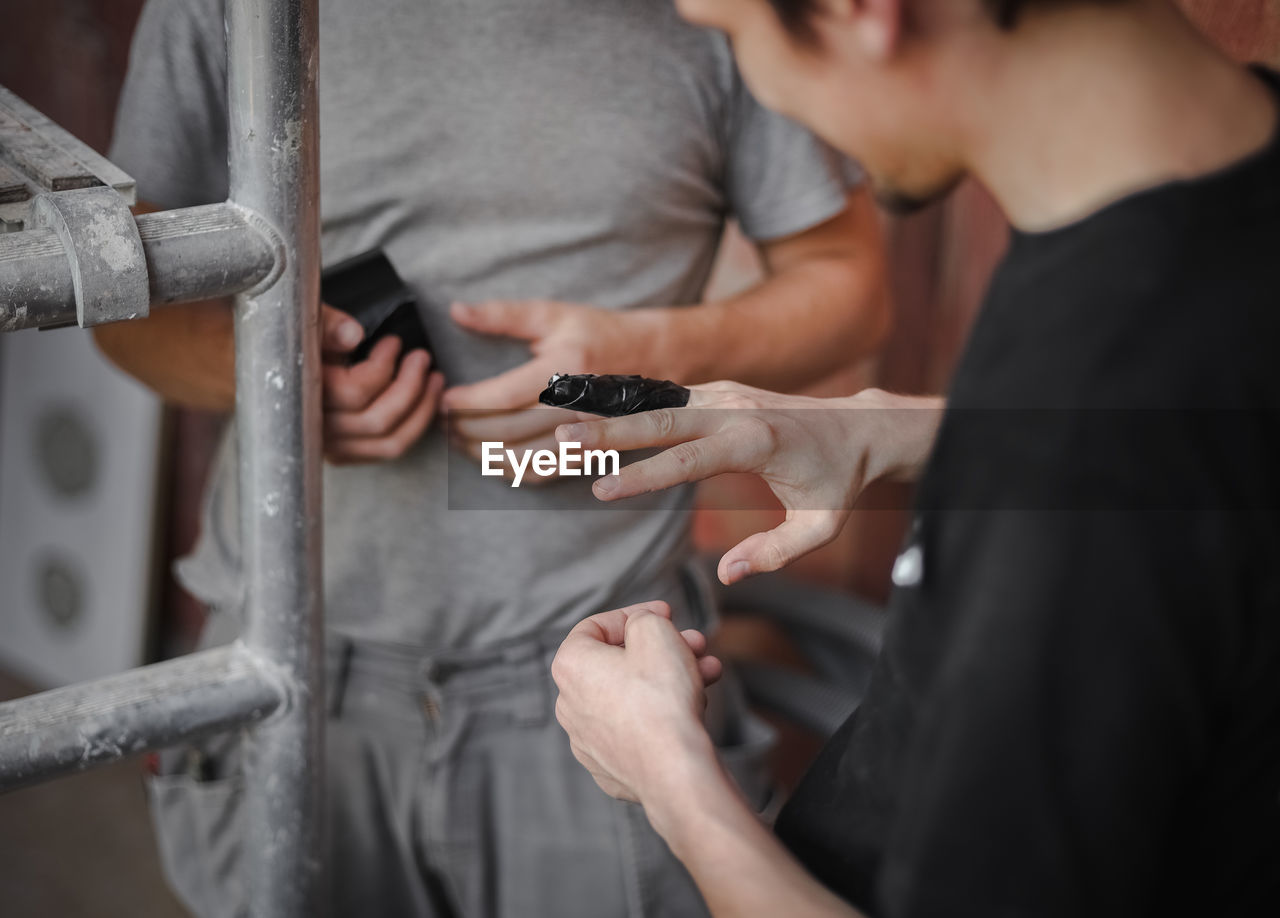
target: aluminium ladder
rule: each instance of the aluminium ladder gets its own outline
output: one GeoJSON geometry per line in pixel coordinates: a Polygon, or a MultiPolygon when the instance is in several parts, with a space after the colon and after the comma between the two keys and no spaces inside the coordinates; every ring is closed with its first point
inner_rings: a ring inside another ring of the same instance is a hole
{"type": "Polygon", "coordinates": [[[0,704],[0,790],[7,790],[170,744],[233,729],[245,729],[245,884],[254,918],[307,918],[324,914],[321,798],[323,757],[319,351],[318,326],[319,239],[316,69],[318,0],[227,0],[230,199],[221,204],[133,216],[134,184],[128,176],[7,91],[0,88],[0,231],[0,277],[0,332],[77,324],[81,327],[148,316],[151,305],[235,295],[236,421],[239,439],[246,626],[244,638],[234,644],[0,704]]]}

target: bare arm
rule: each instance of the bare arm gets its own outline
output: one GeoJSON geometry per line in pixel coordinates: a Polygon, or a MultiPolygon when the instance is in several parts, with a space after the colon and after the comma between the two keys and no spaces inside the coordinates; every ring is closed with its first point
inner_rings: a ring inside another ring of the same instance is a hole
{"type": "MultiPolygon", "coordinates": [[[[230,412],[234,406],[234,344],[231,302],[227,297],[199,302],[154,308],[148,318],[97,326],[93,330],[94,341],[105,356],[121,369],[157,393],[167,402],[220,413],[230,412]]],[[[138,214],[155,212],[160,208],[141,202],[133,210],[138,214]]]]}
{"type": "Polygon", "coordinates": [[[93,334],[98,347],[115,365],[157,393],[167,402],[219,413],[231,412],[235,404],[234,347],[231,305],[227,298],[180,305],[155,307],[148,318],[94,327],[93,334]]]}
{"type": "Polygon", "coordinates": [[[791,918],[856,918],[861,914],[815,880],[751,812],[712,754],[678,764],[691,774],[664,793],[654,793],[643,801],[648,818],[691,874],[715,918],[745,918],[762,915],[785,915],[791,918]]]}
{"type": "Polygon", "coordinates": [[[888,332],[891,318],[885,283],[883,243],[877,213],[869,193],[861,188],[850,195],[848,208],[834,219],[799,234],[759,245],[767,276],[747,291],[723,300],[707,302],[691,309],[667,308],[656,310],[659,352],[665,354],[666,374],[688,384],[730,379],[769,390],[793,391],[878,350],[888,332]]]}
{"type": "Polygon", "coordinates": [[[555,714],[568,733],[574,753],[606,793],[642,804],[652,825],[690,872],[716,918],[781,915],[803,918],[855,918],[859,914],[815,881],[756,819],[722,768],[699,716],[705,704],[704,687],[720,677],[722,664],[707,652],[706,637],[695,631],[676,632],[666,603],[652,602],[594,615],[578,625],[563,643],[551,668],[560,691],[555,714]]]}

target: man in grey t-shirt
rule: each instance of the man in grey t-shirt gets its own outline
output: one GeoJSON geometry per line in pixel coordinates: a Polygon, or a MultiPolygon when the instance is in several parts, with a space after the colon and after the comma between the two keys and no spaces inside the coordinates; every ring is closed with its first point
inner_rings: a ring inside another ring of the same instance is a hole
{"type": "MultiPolygon", "coordinates": [[[[547,662],[562,633],[586,615],[641,599],[668,598],[679,620],[706,626],[710,611],[687,564],[688,492],[655,495],[638,510],[599,508],[581,477],[514,489],[467,463],[482,439],[517,447],[546,441],[559,413],[529,409],[550,372],[635,372],[693,382],[729,377],[775,388],[796,388],[877,345],[885,327],[875,216],[850,166],[797,126],[759,107],[743,86],[723,37],[682,24],[667,0],[370,0],[364,3],[320,2],[321,205],[325,264],[382,245],[417,295],[435,352],[398,357],[394,341],[381,344],[363,364],[326,366],[325,596],[329,643],[329,810],[335,910],[340,914],[585,915],[702,914],[696,891],[636,809],[607,799],[575,763],[553,718],[547,662]],[[768,270],[762,283],[726,301],[699,302],[727,215],[758,243],[768,270]],[[443,399],[456,418],[454,453],[433,417],[443,399]]],[[[220,0],[150,0],[137,30],[112,151],[151,205],[177,208],[226,196],[225,55],[220,0]]],[[[175,757],[199,767],[170,768],[151,784],[167,871],[177,890],[200,915],[238,914],[235,760],[208,749],[175,757]]],[[[221,302],[157,310],[149,320],[102,328],[97,341],[116,362],[170,399],[226,411],[232,400],[230,308],[221,302]]],[[[208,490],[200,543],[179,574],[213,612],[207,642],[234,634],[241,584],[233,437],[226,437],[208,490]]],[[[732,768],[759,756],[768,742],[729,702],[718,726],[732,768]]],[[[336,313],[324,311],[326,347],[336,356],[352,346],[336,313]]]]}

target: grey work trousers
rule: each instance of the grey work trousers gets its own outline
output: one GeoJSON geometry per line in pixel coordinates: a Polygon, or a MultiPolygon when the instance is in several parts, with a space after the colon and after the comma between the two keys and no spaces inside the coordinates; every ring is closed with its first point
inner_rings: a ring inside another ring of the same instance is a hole
{"type": "MultiPolygon", "coordinates": [[[[409,647],[331,637],[328,643],[326,799],[328,875],[333,918],[410,916],[476,918],[679,918],[706,915],[705,905],[686,871],[648,824],[641,807],[608,798],[574,757],[553,712],[556,690],[548,669],[562,633],[479,650],[423,654],[409,647]]],[[[200,918],[240,918],[246,914],[242,883],[242,815],[237,740],[226,737],[201,747],[167,751],[149,789],[164,871],[178,896],[200,918]]],[[[724,759],[750,800],[763,807],[771,790],[765,760],[775,738],[769,727],[748,715],[731,679],[709,707],[724,759]]]]}

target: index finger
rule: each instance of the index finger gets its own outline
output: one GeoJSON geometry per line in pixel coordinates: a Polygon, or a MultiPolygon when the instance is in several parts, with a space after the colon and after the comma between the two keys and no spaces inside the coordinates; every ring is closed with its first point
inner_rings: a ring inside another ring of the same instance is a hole
{"type": "Polygon", "coordinates": [[[402,348],[401,338],[393,335],[383,339],[375,345],[366,359],[350,367],[327,365],[322,369],[322,393],[323,403],[326,408],[348,411],[363,411],[379,395],[389,387],[397,371],[396,360],[402,348]]]}
{"type": "Polygon", "coordinates": [[[496,411],[512,411],[536,402],[538,394],[544,387],[549,374],[545,364],[537,360],[531,360],[499,375],[474,383],[455,387],[447,392],[445,402],[447,408],[451,410],[496,411]]]}
{"type": "Polygon", "coordinates": [[[556,439],[560,442],[574,442],[584,447],[628,450],[669,446],[709,435],[719,428],[719,413],[688,409],[695,404],[691,397],[690,405],[682,408],[666,408],[611,418],[577,421],[559,426],[556,430],[556,439]]]}

